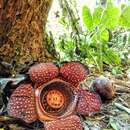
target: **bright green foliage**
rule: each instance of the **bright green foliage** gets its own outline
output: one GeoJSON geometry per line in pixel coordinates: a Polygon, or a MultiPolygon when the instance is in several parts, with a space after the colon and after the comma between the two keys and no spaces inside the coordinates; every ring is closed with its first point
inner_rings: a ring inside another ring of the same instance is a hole
{"type": "Polygon", "coordinates": [[[109,3],[108,3],[106,8],[103,13],[102,17],[101,22],[102,25],[109,29],[113,29],[118,26],[119,21],[120,9],[115,6],[113,5],[115,4],[109,3]]]}
{"type": "Polygon", "coordinates": [[[58,40],[60,41],[58,42],[56,47],[59,48],[60,48],[61,53],[60,54],[60,60],[63,61],[68,61],[72,59],[74,59],[75,55],[75,45],[73,41],[72,42],[72,38],[71,40],[68,36],[64,42],[63,38],[62,40],[58,40]]]}
{"type": "MultiPolygon", "coordinates": [[[[117,72],[118,69],[113,68],[118,68],[122,65],[124,65],[128,63],[128,56],[127,56],[130,52],[130,31],[126,29],[130,28],[130,6],[123,5],[118,7],[112,3],[112,0],[108,0],[106,7],[102,7],[101,5],[97,5],[92,14],[88,6],[83,6],[82,11],[82,17],[84,24],[85,25],[83,30],[85,30],[86,31],[73,32],[76,30],[72,30],[72,32],[69,32],[66,37],[62,36],[62,41],[59,40],[57,47],[59,50],[61,57],[60,61],[69,60],[76,60],[76,59],[85,61],[90,65],[95,66],[95,68],[97,68],[99,72],[103,72],[104,70],[104,66],[107,65],[114,69],[113,70],[117,72]]],[[[77,30],[82,27],[77,25],[79,24],[76,24],[72,27],[77,29],[77,30]]],[[[69,23],[70,18],[66,23],[69,23]]],[[[73,26],[71,25],[66,25],[69,26],[73,26]]]]}
{"type": "Polygon", "coordinates": [[[99,40],[100,40],[100,41],[105,43],[106,42],[109,40],[109,33],[107,29],[100,29],[93,35],[92,40],[94,43],[95,45],[98,39],[99,40]],[[99,38],[100,38],[100,39],[99,39],[99,38]]]}
{"type": "Polygon", "coordinates": [[[91,15],[90,9],[86,6],[83,7],[83,19],[84,23],[88,29],[88,30],[92,30],[93,28],[94,27],[99,26],[103,26],[109,29],[115,29],[113,28],[117,27],[118,23],[119,23],[120,9],[113,4],[114,3],[108,2],[106,8],[104,9],[100,6],[99,6],[96,8],[95,9],[93,14],[91,15]]]}
{"type": "Polygon", "coordinates": [[[114,66],[115,65],[120,65],[121,61],[121,60],[117,52],[112,49],[106,48],[108,49],[104,49],[103,52],[103,61],[104,61],[108,64],[110,64],[114,66]]]}
{"type": "Polygon", "coordinates": [[[107,42],[109,39],[109,33],[107,29],[103,30],[101,33],[100,40],[103,42],[107,42]]]}
{"type": "Polygon", "coordinates": [[[101,6],[97,6],[99,7],[95,8],[93,15],[93,22],[95,28],[97,26],[100,25],[101,21],[102,14],[103,12],[103,8],[101,6]]]}
{"type": "Polygon", "coordinates": [[[92,17],[90,10],[87,6],[84,6],[83,9],[82,13],[83,11],[82,15],[83,17],[83,21],[85,25],[88,29],[90,32],[93,28],[93,24],[92,17]]]}
{"type": "MultiPolygon", "coordinates": [[[[91,16],[91,19],[87,17],[84,17],[83,16],[83,20],[89,31],[89,26],[90,24],[86,24],[86,22],[87,20],[87,23],[91,23],[91,29],[90,35],[91,35],[93,30],[93,34],[92,37],[88,37],[92,40],[88,40],[91,42],[89,43],[85,43],[88,44],[89,44],[88,50],[86,51],[89,51],[86,56],[88,57],[87,60],[88,63],[90,61],[93,65],[95,63],[99,69],[99,71],[103,71],[103,63],[109,64],[113,66],[120,65],[121,63],[120,53],[115,50],[117,49],[113,50],[113,49],[109,47],[109,42],[112,42],[108,40],[110,40],[114,37],[110,36],[112,35],[112,31],[121,26],[129,27],[130,23],[130,7],[125,8],[125,6],[122,7],[124,7],[122,13],[120,7],[116,7],[111,1],[108,1],[106,7],[104,8],[100,6],[96,7],[92,15],[88,7],[84,7],[88,9],[87,10],[83,9],[83,14],[85,14],[85,12],[89,10],[89,16],[91,16]],[[119,24],[119,20],[121,24],[119,24]],[[93,60],[95,62],[91,62],[93,60]],[[86,18],[86,20],[84,19],[86,18]],[[128,20],[129,18],[129,22],[128,20]],[[91,61],[90,60],[91,58],[91,61]]],[[[82,49],[82,51],[84,50],[86,49],[82,49]]]]}
{"type": "Polygon", "coordinates": [[[120,17],[120,25],[127,28],[130,28],[130,6],[126,6],[128,7],[124,7],[122,11],[122,13],[120,17]]]}

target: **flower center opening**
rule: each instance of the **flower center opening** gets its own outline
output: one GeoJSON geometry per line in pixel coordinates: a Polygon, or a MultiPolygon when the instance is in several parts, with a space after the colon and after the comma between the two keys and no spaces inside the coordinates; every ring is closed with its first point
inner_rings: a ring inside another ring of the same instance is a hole
{"type": "Polygon", "coordinates": [[[61,108],[64,104],[65,102],[65,97],[64,96],[60,91],[56,90],[50,90],[47,94],[47,102],[49,106],[55,109],[61,108]]]}

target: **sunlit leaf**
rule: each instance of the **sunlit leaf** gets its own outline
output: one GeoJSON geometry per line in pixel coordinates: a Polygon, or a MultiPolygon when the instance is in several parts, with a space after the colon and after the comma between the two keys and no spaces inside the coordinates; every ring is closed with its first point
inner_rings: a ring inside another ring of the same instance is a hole
{"type": "Polygon", "coordinates": [[[103,61],[107,63],[108,64],[114,65],[118,65],[121,64],[121,60],[118,54],[118,53],[111,49],[105,49],[103,52],[103,61]]]}
{"type": "Polygon", "coordinates": [[[127,8],[124,7],[120,17],[120,25],[127,28],[130,28],[130,6],[125,7],[127,8]]]}
{"type": "Polygon", "coordinates": [[[88,30],[91,31],[93,28],[93,23],[92,16],[90,10],[87,6],[84,6],[82,10],[82,13],[83,21],[88,30]]]}
{"type": "Polygon", "coordinates": [[[102,25],[109,29],[113,29],[118,26],[119,21],[120,9],[110,2],[108,2],[107,6],[103,14],[101,21],[102,25]]]}
{"type": "Polygon", "coordinates": [[[92,40],[95,44],[97,41],[103,42],[107,42],[109,39],[109,34],[108,30],[104,29],[99,29],[101,30],[97,30],[99,31],[93,35],[92,40]]]}
{"type": "Polygon", "coordinates": [[[101,17],[103,12],[103,8],[99,6],[100,7],[98,7],[94,9],[93,18],[93,23],[94,27],[95,27],[101,24],[101,17]]]}

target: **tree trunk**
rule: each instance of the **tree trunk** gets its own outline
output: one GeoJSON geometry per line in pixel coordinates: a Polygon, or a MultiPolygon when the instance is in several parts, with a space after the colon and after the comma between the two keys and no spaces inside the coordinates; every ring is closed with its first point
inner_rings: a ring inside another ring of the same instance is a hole
{"type": "Polygon", "coordinates": [[[19,68],[27,63],[31,61],[45,61],[52,60],[54,56],[50,55],[46,49],[44,37],[45,35],[45,27],[49,10],[52,3],[52,0],[0,0],[0,59],[3,62],[9,63],[9,64],[13,65],[13,70],[18,71],[19,68]]]}

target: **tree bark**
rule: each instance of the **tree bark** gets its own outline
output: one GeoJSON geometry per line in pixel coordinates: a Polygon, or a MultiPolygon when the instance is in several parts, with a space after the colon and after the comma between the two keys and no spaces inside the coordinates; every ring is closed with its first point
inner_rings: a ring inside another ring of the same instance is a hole
{"type": "Polygon", "coordinates": [[[53,56],[47,51],[46,47],[46,43],[44,39],[45,31],[45,27],[49,10],[51,6],[52,2],[52,0],[0,0],[0,59],[4,62],[8,63],[14,66],[16,72],[17,70],[18,72],[19,67],[28,63],[31,61],[45,61],[52,60],[53,56]]]}

